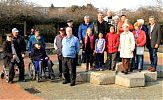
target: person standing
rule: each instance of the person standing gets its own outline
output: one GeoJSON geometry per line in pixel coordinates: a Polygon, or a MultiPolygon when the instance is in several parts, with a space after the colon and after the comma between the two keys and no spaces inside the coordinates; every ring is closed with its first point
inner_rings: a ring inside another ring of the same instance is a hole
{"type": "MultiPolygon", "coordinates": [[[[72,28],[72,32],[74,36],[78,38],[78,34],[77,30],[73,25],[73,20],[71,19],[69,20],[67,20],[67,24],[68,26],[66,27],[71,27],[72,28]]],[[[76,56],[76,65],[79,66],[78,59],[78,53],[76,56]]]]}
{"type": "MultiPolygon", "coordinates": [[[[140,73],[142,69],[143,71],[143,62],[144,48],[146,41],[146,35],[144,31],[142,30],[141,29],[141,24],[137,22],[134,24],[135,31],[133,31],[134,37],[135,37],[136,49],[135,47],[136,52],[134,57],[132,58],[135,60],[134,58],[137,58],[137,66],[140,73]]],[[[134,67],[133,69],[135,69],[134,67]]]]}
{"type": "Polygon", "coordinates": [[[57,52],[58,59],[59,65],[59,77],[62,77],[62,39],[66,36],[65,31],[65,29],[64,28],[60,28],[59,32],[60,34],[55,37],[54,42],[54,47],[57,52]]]}
{"type": "Polygon", "coordinates": [[[108,69],[114,71],[116,66],[116,63],[117,59],[116,61],[117,56],[118,48],[120,40],[119,39],[119,35],[115,33],[114,29],[115,31],[115,29],[113,25],[111,25],[110,29],[110,33],[107,33],[106,38],[106,48],[108,57],[108,61],[109,67],[108,69]]]}
{"type": "Polygon", "coordinates": [[[114,21],[113,19],[112,12],[113,11],[109,10],[107,12],[107,17],[106,15],[103,19],[108,23],[108,29],[110,29],[110,26],[113,25],[114,21]]]}
{"type": "Polygon", "coordinates": [[[23,60],[25,55],[26,49],[26,45],[25,41],[23,37],[19,35],[18,34],[19,30],[18,32],[17,28],[13,28],[12,30],[13,40],[13,47],[12,52],[14,56],[15,54],[15,58],[10,65],[10,67],[14,68],[14,66],[16,63],[19,69],[19,81],[23,81],[24,82],[25,81],[24,74],[24,60],[23,60]]]}
{"type": "Polygon", "coordinates": [[[148,27],[149,31],[148,29],[148,33],[149,41],[147,41],[147,47],[149,50],[150,57],[151,65],[148,69],[148,71],[155,72],[156,71],[157,63],[157,58],[158,60],[157,55],[157,51],[159,47],[161,39],[161,35],[160,26],[157,22],[156,24],[155,17],[154,16],[150,16],[149,19],[149,23],[150,25],[148,27]]]}
{"type": "Polygon", "coordinates": [[[6,34],[7,38],[6,36],[6,41],[4,41],[2,46],[3,50],[3,54],[4,66],[5,68],[9,68],[9,79],[6,81],[9,83],[13,83],[13,79],[15,74],[14,70],[15,69],[11,67],[13,66],[10,66],[12,60],[16,58],[15,57],[12,53],[12,45],[13,41],[12,38],[12,34],[6,34]]]}
{"type": "Polygon", "coordinates": [[[94,37],[92,34],[92,29],[90,28],[88,28],[86,34],[85,38],[84,39],[84,45],[83,50],[86,55],[86,71],[93,69],[93,59],[94,45],[94,40],[95,42],[94,37]],[[90,64],[90,68],[89,67],[89,62],[90,64]]]}
{"type": "Polygon", "coordinates": [[[127,23],[129,26],[129,30],[132,31],[133,31],[133,28],[132,23],[131,25],[129,21],[126,17],[126,15],[121,15],[121,20],[118,24],[118,32],[120,35],[123,31],[124,32],[122,25],[125,23],[127,23]]]}
{"type": "Polygon", "coordinates": [[[115,28],[115,33],[120,34],[118,32],[118,28],[119,18],[117,15],[113,17],[114,22],[113,22],[112,26],[113,24],[115,28]]]}
{"type": "Polygon", "coordinates": [[[72,29],[71,27],[67,27],[66,30],[66,32],[67,36],[63,38],[62,43],[62,53],[63,57],[62,62],[63,74],[65,79],[63,83],[64,84],[70,83],[71,82],[70,86],[74,86],[75,85],[76,77],[76,53],[77,55],[80,49],[80,44],[78,38],[73,35],[72,33],[72,29]],[[70,71],[71,73],[68,72],[70,71]]]}
{"type": "Polygon", "coordinates": [[[93,24],[93,33],[95,37],[95,39],[97,39],[100,32],[101,33],[103,34],[103,38],[105,38],[105,37],[108,32],[108,24],[105,20],[104,22],[103,15],[102,13],[99,13],[98,16],[97,22],[96,20],[93,24]]]}
{"type": "MultiPolygon", "coordinates": [[[[81,45],[82,43],[82,48],[85,48],[83,47],[84,45],[84,37],[86,36],[86,32],[88,28],[92,28],[93,27],[91,22],[90,21],[90,17],[86,15],[84,18],[84,22],[79,26],[78,31],[78,35],[80,42],[81,45]]],[[[85,56],[86,56],[84,52],[82,52],[82,62],[85,63],[86,61],[85,56]]]]}
{"type": "Polygon", "coordinates": [[[46,48],[46,44],[44,40],[44,37],[40,35],[40,33],[38,29],[35,29],[35,34],[31,36],[28,42],[28,46],[26,47],[28,47],[28,51],[32,51],[30,50],[35,46],[33,45],[39,41],[40,42],[42,47],[45,49],[46,48]]]}
{"type": "Polygon", "coordinates": [[[133,56],[133,52],[135,48],[135,41],[133,33],[129,31],[129,25],[126,23],[125,23],[122,25],[124,32],[123,31],[120,35],[120,44],[119,46],[120,56],[122,59],[122,70],[121,72],[125,74],[128,74],[128,72],[130,68],[130,60],[133,56]]]}
{"type": "Polygon", "coordinates": [[[100,71],[98,70],[103,71],[102,65],[103,67],[104,63],[104,56],[105,44],[106,42],[104,38],[103,39],[103,34],[101,33],[99,33],[99,38],[95,40],[95,48],[96,60],[96,64],[95,62],[96,66],[96,70],[98,71],[100,71]]]}

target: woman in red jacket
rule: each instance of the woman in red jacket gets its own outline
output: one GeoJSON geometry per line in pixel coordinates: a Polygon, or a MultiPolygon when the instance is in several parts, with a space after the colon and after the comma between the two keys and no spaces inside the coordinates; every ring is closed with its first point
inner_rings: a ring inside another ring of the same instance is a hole
{"type": "Polygon", "coordinates": [[[134,24],[135,31],[134,29],[133,33],[135,38],[136,47],[136,51],[137,63],[138,69],[141,73],[141,71],[143,68],[143,62],[144,48],[146,41],[146,35],[144,31],[142,30],[141,29],[141,24],[137,22],[134,24]]]}
{"type": "Polygon", "coordinates": [[[109,70],[113,69],[112,70],[114,71],[115,70],[116,62],[116,58],[118,50],[118,47],[120,42],[119,35],[115,33],[115,27],[112,25],[110,28],[110,33],[107,33],[106,38],[106,47],[108,56],[109,70]]]}

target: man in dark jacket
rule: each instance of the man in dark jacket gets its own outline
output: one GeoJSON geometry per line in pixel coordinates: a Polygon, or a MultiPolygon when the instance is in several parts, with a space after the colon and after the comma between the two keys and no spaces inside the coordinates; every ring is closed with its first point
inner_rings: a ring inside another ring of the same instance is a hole
{"type": "Polygon", "coordinates": [[[4,65],[6,69],[8,66],[9,70],[9,78],[8,82],[11,83],[13,83],[13,79],[15,74],[14,69],[15,68],[10,66],[11,62],[15,57],[12,53],[12,34],[6,34],[7,37],[5,42],[3,44],[3,53],[4,65]]]}
{"type": "Polygon", "coordinates": [[[160,26],[159,24],[155,22],[155,20],[154,16],[150,16],[149,19],[149,23],[150,25],[148,27],[149,31],[148,29],[148,35],[147,39],[150,39],[148,40],[147,41],[147,47],[149,50],[150,55],[151,67],[148,68],[148,70],[152,72],[156,71],[157,63],[157,58],[158,60],[157,55],[157,51],[159,47],[161,39],[161,35],[160,26]]]}
{"type": "Polygon", "coordinates": [[[93,33],[96,39],[98,36],[99,32],[101,32],[101,34],[102,32],[104,39],[109,30],[108,28],[108,24],[105,20],[104,22],[103,15],[104,14],[100,13],[98,15],[98,20],[97,21],[93,23],[93,33]]]}
{"type": "Polygon", "coordinates": [[[16,53],[15,54],[19,59],[21,61],[15,60],[13,61],[11,65],[13,68],[15,64],[17,64],[19,69],[19,81],[25,81],[24,76],[24,59],[23,61],[25,54],[26,48],[26,44],[24,38],[22,36],[18,35],[18,31],[19,32],[16,28],[13,28],[12,31],[13,39],[13,43],[16,48],[15,49],[16,53]]]}
{"type": "MultiPolygon", "coordinates": [[[[44,68],[47,66],[48,66],[48,70],[49,72],[48,73],[51,80],[52,78],[52,81],[55,77],[52,67],[52,65],[53,65],[51,61],[47,55],[44,46],[43,48],[40,42],[36,42],[38,43],[35,43],[35,45],[32,49],[31,53],[31,57],[33,60],[35,67],[35,71],[38,76],[38,80],[39,82],[42,73],[41,72],[41,66],[44,72],[45,72],[44,68]]],[[[46,77],[46,74],[45,75],[46,77]]]]}

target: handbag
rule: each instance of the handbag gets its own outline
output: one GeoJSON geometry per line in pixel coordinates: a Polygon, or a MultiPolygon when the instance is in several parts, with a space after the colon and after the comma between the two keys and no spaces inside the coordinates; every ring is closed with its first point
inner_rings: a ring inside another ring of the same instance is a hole
{"type": "Polygon", "coordinates": [[[139,55],[143,55],[144,53],[144,47],[136,47],[136,54],[139,55]]]}

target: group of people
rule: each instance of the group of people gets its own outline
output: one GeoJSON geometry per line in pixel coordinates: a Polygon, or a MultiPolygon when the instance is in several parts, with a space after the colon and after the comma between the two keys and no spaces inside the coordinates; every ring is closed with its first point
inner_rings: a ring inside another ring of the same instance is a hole
{"type": "MultiPolygon", "coordinates": [[[[157,49],[159,48],[161,37],[160,27],[153,16],[149,16],[149,24],[147,28],[144,24],[144,19],[139,19],[132,25],[126,17],[126,15],[121,15],[121,17],[117,16],[112,17],[112,12],[109,10],[106,17],[100,12],[97,16],[97,21],[91,23],[88,15],[84,16],[84,21],[79,27],[77,32],[73,26],[73,20],[67,20],[67,27],[59,27],[59,35],[56,36],[54,40],[54,47],[57,51],[59,66],[59,77],[64,77],[63,85],[64,84],[70,83],[70,86],[74,86],[76,78],[76,67],[78,64],[78,54],[81,47],[82,49],[82,63],[86,63],[86,71],[92,70],[94,69],[98,71],[104,71],[103,65],[105,64],[109,67],[106,69],[114,71],[116,67],[117,62],[122,62],[122,68],[121,72],[128,75],[128,72],[137,69],[140,71],[143,70],[144,51],[145,45],[149,50],[150,58],[151,62],[151,66],[147,69],[152,72],[156,71],[157,63],[157,49]],[[104,61],[104,52],[108,53],[107,54],[107,62],[104,61]]],[[[25,53],[26,47],[25,41],[22,37],[18,35],[18,31],[15,27],[12,31],[12,34],[7,35],[7,40],[4,45],[4,54],[5,54],[4,58],[6,57],[10,58],[5,62],[7,66],[8,63],[10,67],[9,78],[9,82],[13,82],[14,72],[14,64],[17,64],[20,71],[19,78],[20,82],[24,80],[24,63],[23,58],[25,53]],[[10,63],[7,62],[10,61],[10,63]]],[[[39,35],[39,30],[35,29],[31,34],[28,43],[28,50],[31,51],[30,55],[35,61],[36,66],[38,66],[40,61],[43,59],[49,62],[49,58],[45,52],[46,45],[43,37],[39,35]]],[[[51,71],[51,78],[54,79],[53,71],[51,71]]],[[[35,70],[39,72],[39,67],[36,67],[35,70]]]]}
{"type": "Polygon", "coordinates": [[[55,37],[54,42],[54,46],[57,51],[58,58],[60,71],[60,75],[63,73],[65,80],[63,83],[64,84],[71,82],[73,83],[71,85],[75,83],[76,71],[76,67],[78,60],[77,61],[78,56],[75,55],[77,55],[79,51],[79,47],[82,47],[82,63],[86,63],[85,70],[88,71],[94,69],[98,71],[103,71],[104,69],[103,64],[104,66],[104,53],[106,50],[107,56],[107,60],[105,63],[108,67],[107,69],[114,71],[116,67],[117,62],[122,62],[121,72],[125,74],[129,74],[128,73],[133,71],[134,70],[138,70],[140,73],[143,69],[144,52],[145,46],[149,49],[151,64],[151,65],[147,70],[151,72],[152,72],[156,71],[157,63],[157,48],[158,50],[160,44],[161,38],[160,26],[159,25],[156,21],[154,16],[149,16],[149,25],[144,25],[144,21],[143,19],[139,19],[132,25],[126,17],[126,15],[121,15],[121,17],[117,16],[112,17],[112,13],[113,12],[109,11],[107,12],[108,16],[104,17],[102,13],[97,14],[97,21],[96,21],[92,23],[90,21],[90,17],[88,16],[84,16],[84,22],[79,26],[78,31],[78,36],[73,32],[72,27],[67,27],[66,30],[62,27],[59,31],[60,34],[55,37]],[[69,70],[71,71],[71,75],[70,76],[69,70]],[[79,44],[80,41],[80,46],[79,44]]]}

